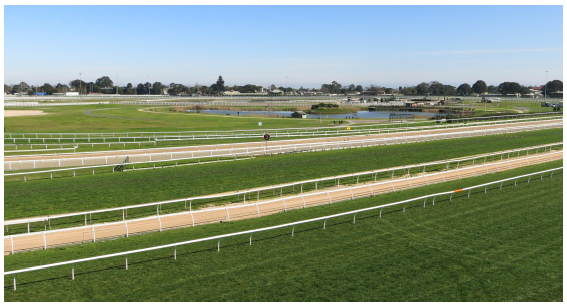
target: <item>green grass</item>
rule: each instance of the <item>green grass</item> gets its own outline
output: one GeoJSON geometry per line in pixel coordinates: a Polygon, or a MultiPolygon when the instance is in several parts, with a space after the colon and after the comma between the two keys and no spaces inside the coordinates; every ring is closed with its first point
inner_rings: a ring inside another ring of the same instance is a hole
{"type": "Polygon", "coordinates": [[[4,203],[5,219],[9,219],[40,215],[48,215],[76,211],[82,211],[159,201],[216,193],[343,174],[446,159],[562,141],[562,129],[547,130],[518,133],[518,138],[491,136],[436,141],[309,153],[278,155],[234,162],[218,163],[153,170],[148,170],[33,181],[4,183],[4,203]]]}
{"type": "MultiPolygon", "coordinates": [[[[496,185],[485,194],[480,189],[469,198],[463,193],[450,202],[445,198],[438,198],[434,207],[429,203],[424,210],[422,201],[409,205],[404,214],[399,207],[385,209],[380,219],[377,211],[358,214],[356,224],[352,225],[352,217],[329,220],[326,231],[322,230],[322,222],[297,226],[294,238],[288,228],[279,230],[254,234],[252,247],[248,245],[248,235],[221,240],[221,252],[216,252],[216,241],[179,247],[177,261],[173,260],[173,249],[129,255],[129,271],[124,270],[124,257],[77,264],[75,281],[70,281],[70,266],[60,267],[18,275],[18,291],[11,291],[12,276],[5,276],[4,301],[562,301],[562,174],[557,174],[552,178],[534,179],[528,184],[524,179],[517,188],[511,182],[500,191],[496,185]]],[[[5,271],[31,266],[134,249],[290,222],[411,198],[421,195],[450,190],[558,166],[559,161],[515,170],[399,192],[288,212],[261,218],[167,231],[119,239],[17,254],[5,257],[5,271]]]]}
{"type": "Polygon", "coordinates": [[[479,108],[476,108],[477,115],[484,113],[486,105],[486,109],[487,113],[494,112],[504,112],[508,111],[508,114],[523,113],[548,112],[554,111],[552,107],[541,107],[541,102],[521,101],[508,101],[510,102],[503,101],[499,103],[487,103],[485,106],[485,103],[471,101],[467,102],[464,103],[480,106],[479,108]]]}
{"type": "MultiPolygon", "coordinates": [[[[110,132],[114,131],[133,132],[163,131],[214,130],[262,129],[308,127],[320,127],[319,120],[311,119],[298,120],[289,118],[260,118],[208,115],[202,114],[150,111],[146,113],[137,109],[150,109],[156,107],[151,107],[131,105],[108,105],[92,105],[78,106],[9,108],[9,110],[42,110],[49,115],[35,116],[9,117],[4,118],[5,132],[22,132],[26,133],[45,132],[60,132],[64,133],[75,132],[110,132]],[[257,126],[259,121],[264,122],[262,127],[257,126]],[[88,111],[98,116],[86,115],[88,111]]],[[[323,120],[324,126],[333,120],[323,120]]]]}

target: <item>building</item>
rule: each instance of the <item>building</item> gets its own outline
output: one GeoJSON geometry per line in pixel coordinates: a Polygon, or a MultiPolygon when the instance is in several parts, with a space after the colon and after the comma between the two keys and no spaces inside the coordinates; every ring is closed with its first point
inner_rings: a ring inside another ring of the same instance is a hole
{"type": "Polygon", "coordinates": [[[297,111],[291,114],[291,118],[300,118],[304,119],[307,118],[307,114],[305,112],[301,111],[297,111]]]}
{"type": "Polygon", "coordinates": [[[238,91],[231,90],[229,91],[225,91],[221,94],[224,95],[238,95],[242,94],[238,91]]]}

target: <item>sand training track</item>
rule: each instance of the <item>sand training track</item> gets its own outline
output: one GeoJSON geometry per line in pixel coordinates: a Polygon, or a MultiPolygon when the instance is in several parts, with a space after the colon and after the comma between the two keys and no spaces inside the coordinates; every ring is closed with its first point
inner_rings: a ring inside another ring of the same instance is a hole
{"type": "Polygon", "coordinates": [[[205,224],[259,217],[282,212],[293,209],[297,209],[375,195],[443,182],[504,171],[526,166],[563,159],[563,151],[554,152],[467,167],[455,170],[440,172],[394,180],[360,185],[351,187],[278,198],[260,202],[235,206],[223,206],[215,208],[149,217],[126,221],[84,226],[75,228],[7,236],[4,237],[4,255],[34,249],[44,249],[69,244],[89,242],[109,238],[126,237],[130,235],[205,224]]]}
{"type": "Polygon", "coordinates": [[[8,117],[27,116],[32,116],[43,115],[47,114],[40,110],[4,110],[4,117],[8,117]]]}

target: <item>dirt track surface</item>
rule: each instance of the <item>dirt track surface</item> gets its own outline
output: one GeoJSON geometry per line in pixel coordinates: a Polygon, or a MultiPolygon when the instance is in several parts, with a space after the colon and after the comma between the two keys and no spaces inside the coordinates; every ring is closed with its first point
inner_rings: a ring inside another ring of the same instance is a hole
{"type": "Polygon", "coordinates": [[[40,110],[4,110],[4,117],[10,117],[27,116],[31,116],[44,115],[48,114],[40,110]]]}
{"type": "Polygon", "coordinates": [[[380,134],[289,140],[275,141],[268,143],[266,152],[266,144],[262,142],[242,143],[215,145],[193,146],[170,148],[144,149],[124,151],[112,151],[76,154],[36,156],[4,156],[4,168],[10,170],[17,170],[64,167],[74,167],[122,163],[127,156],[130,162],[151,162],[187,158],[199,158],[216,157],[237,154],[244,156],[262,155],[268,153],[282,153],[300,151],[335,149],[393,144],[465,137],[514,132],[521,131],[516,129],[531,130],[556,127],[562,126],[562,119],[537,122],[528,122],[444,129],[412,131],[380,134]]]}
{"type": "Polygon", "coordinates": [[[83,227],[8,236],[4,238],[4,254],[35,249],[48,248],[68,244],[88,242],[109,238],[126,237],[130,235],[205,224],[237,220],[264,216],[293,209],[303,208],[357,198],[365,197],[453,180],[503,171],[525,166],[563,159],[563,151],[549,153],[468,167],[461,169],[411,177],[403,179],[366,184],[345,188],[301,194],[248,204],[206,209],[195,211],[142,218],[123,222],[103,224],[83,227]]]}

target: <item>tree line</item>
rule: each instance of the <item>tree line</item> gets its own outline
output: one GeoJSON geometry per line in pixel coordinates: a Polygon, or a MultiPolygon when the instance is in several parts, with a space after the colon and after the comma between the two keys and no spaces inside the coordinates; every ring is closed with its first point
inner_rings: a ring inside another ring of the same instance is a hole
{"type": "MultiPolygon", "coordinates": [[[[400,90],[400,93],[407,95],[424,95],[428,94],[435,95],[455,95],[486,94],[499,94],[503,95],[514,94],[528,94],[531,92],[529,86],[523,86],[516,82],[504,82],[496,86],[492,85],[488,85],[482,80],[477,80],[472,86],[467,83],[464,83],[456,87],[449,85],[443,85],[442,83],[435,81],[428,83],[423,82],[414,87],[406,87],[400,90]]],[[[559,80],[553,80],[542,86],[541,91],[546,93],[562,91],[563,89],[563,83],[559,80]]]]}
{"type": "MultiPolygon", "coordinates": [[[[174,95],[199,94],[206,95],[218,95],[225,91],[237,91],[244,94],[249,93],[256,93],[264,89],[272,91],[278,90],[285,94],[294,94],[298,92],[315,92],[326,94],[346,95],[350,93],[357,93],[371,95],[399,93],[406,95],[444,95],[499,94],[505,95],[512,94],[526,94],[530,93],[529,87],[523,86],[516,82],[504,82],[498,85],[488,85],[482,80],[476,81],[472,86],[467,83],[463,83],[457,87],[450,85],[445,85],[437,81],[423,82],[417,85],[396,89],[371,84],[365,87],[353,84],[343,85],[335,81],[328,84],[322,84],[320,88],[306,88],[302,86],[298,89],[290,87],[277,87],[273,84],[268,88],[252,84],[225,86],[221,75],[215,83],[209,86],[201,85],[197,83],[193,86],[188,86],[176,83],[164,84],[160,82],[153,82],[140,83],[135,86],[130,82],[125,86],[115,86],[113,81],[109,76],[104,76],[91,83],[78,79],[73,80],[66,84],[59,83],[53,87],[49,82],[41,86],[31,86],[24,82],[10,86],[5,84],[5,93],[11,94],[18,93],[32,94],[36,92],[44,92],[48,95],[73,91],[84,95],[90,93],[133,95],[161,95],[165,94],[174,95]]],[[[562,91],[563,83],[559,80],[553,80],[544,85],[540,91],[548,93],[562,91]]]]}

